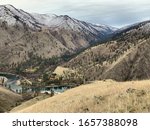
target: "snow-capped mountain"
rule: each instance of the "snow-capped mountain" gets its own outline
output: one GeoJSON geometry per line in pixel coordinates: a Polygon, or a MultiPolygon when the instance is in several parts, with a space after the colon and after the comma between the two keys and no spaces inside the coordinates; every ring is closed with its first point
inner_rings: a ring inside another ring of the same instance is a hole
{"type": "Polygon", "coordinates": [[[0,20],[4,20],[7,21],[8,25],[14,25],[19,22],[25,23],[30,27],[36,28],[37,27],[42,27],[46,26],[50,28],[54,28],[61,29],[59,28],[67,29],[71,29],[75,31],[82,31],[80,30],[88,31],[95,34],[100,33],[110,33],[117,29],[115,28],[104,25],[96,25],[84,22],[85,21],[80,21],[76,19],[70,17],[66,15],[62,15],[58,16],[57,15],[41,14],[37,14],[35,13],[31,14],[24,11],[20,9],[16,9],[14,6],[10,5],[0,5],[0,20]]]}
{"type": "MultiPolygon", "coordinates": [[[[53,56],[61,56],[65,54],[70,54],[75,53],[80,50],[88,47],[93,44],[97,41],[102,41],[106,39],[110,33],[114,32],[117,29],[104,25],[96,25],[75,19],[65,15],[56,16],[58,15],[28,13],[20,9],[16,9],[13,5],[0,5],[0,24],[1,25],[0,32],[1,30],[0,39],[0,54],[4,55],[7,51],[8,57],[6,58],[8,63],[10,58],[12,62],[20,62],[29,59],[28,53],[33,53],[38,56],[45,58],[49,58],[53,56]]],[[[2,56],[0,59],[0,62],[2,58],[5,62],[5,58],[2,56]]]]}
{"type": "Polygon", "coordinates": [[[110,33],[117,29],[115,28],[104,25],[96,25],[89,23],[83,22],[85,21],[80,21],[76,19],[72,18],[67,15],[62,15],[58,16],[56,15],[40,14],[32,14],[32,15],[38,22],[39,23],[40,23],[54,29],[54,28],[59,29],[61,28],[65,29],[72,30],[80,32],[82,30],[88,31],[93,33],[96,34],[100,32],[103,33],[110,33]]]}
{"type": "Polygon", "coordinates": [[[14,6],[10,5],[0,5],[0,20],[5,21],[6,21],[8,25],[12,25],[19,24],[21,25],[23,23],[29,26],[30,27],[34,28],[38,28],[41,27],[41,24],[36,21],[34,17],[28,13],[22,10],[16,9],[14,6]]]}
{"type": "Polygon", "coordinates": [[[123,27],[117,30],[113,33],[114,37],[114,38],[119,36],[128,34],[132,32],[132,33],[135,32],[139,31],[139,33],[145,33],[145,34],[150,32],[150,20],[148,20],[146,21],[140,22],[130,25],[123,27]]]}

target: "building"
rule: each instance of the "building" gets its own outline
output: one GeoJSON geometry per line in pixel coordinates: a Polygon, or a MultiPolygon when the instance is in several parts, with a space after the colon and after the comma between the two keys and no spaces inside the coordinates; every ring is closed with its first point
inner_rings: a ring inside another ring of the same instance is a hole
{"type": "Polygon", "coordinates": [[[73,88],[69,86],[59,85],[53,85],[51,86],[47,86],[40,89],[40,93],[47,93],[51,94],[52,92],[57,93],[61,93],[68,89],[73,88]]]}
{"type": "Polygon", "coordinates": [[[12,91],[19,94],[23,93],[23,88],[24,87],[13,84],[7,84],[7,86],[6,87],[12,91]]]}
{"type": "Polygon", "coordinates": [[[5,85],[8,80],[6,77],[2,76],[0,76],[0,85],[3,85],[1,86],[5,85]]]}

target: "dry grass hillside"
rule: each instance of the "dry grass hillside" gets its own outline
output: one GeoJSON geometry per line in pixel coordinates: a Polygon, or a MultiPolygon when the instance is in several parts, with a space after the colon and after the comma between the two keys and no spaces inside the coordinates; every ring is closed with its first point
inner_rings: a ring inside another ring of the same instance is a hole
{"type": "Polygon", "coordinates": [[[65,72],[72,73],[76,73],[74,71],[68,68],[64,68],[64,67],[59,66],[54,70],[53,74],[54,73],[61,76],[65,74],[65,72]]]}
{"type": "Polygon", "coordinates": [[[6,64],[12,64],[13,66],[18,63],[24,62],[33,57],[30,56],[34,55],[38,56],[42,58],[50,58],[53,56],[58,56],[62,55],[67,51],[68,51],[67,47],[61,44],[61,42],[56,39],[47,31],[42,30],[40,31],[34,31],[29,28],[25,27],[27,26],[20,27],[22,26],[15,27],[18,25],[14,26],[10,26],[6,25],[5,24],[6,28],[3,27],[1,23],[0,24],[0,32],[1,30],[0,39],[0,44],[1,48],[0,49],[0,59],[1,63],[6,64]]]}
{"type": "Polygon", "coordinates": [[[0,86],[0,112],[7,112],[13,108],[11,107],[14,107],[19,104],[22,99],[20,95],[14,93],[0,86]]]}
{"type": "Polygon", "coordinates": [[[132,28],[128,28],[124,30],[120,33],[116,34],[112,40],[106,43],[90,48],[78,55],[67,63],[64,64],[65,67],[68,67],[73,69],[79,72],[83,75],[84,75],[85,81],[108,79],[113,79],[118,81],[122,81],[137,80],[149,79],[150,75],[150,44],[150,37],[149,39],[150,30],[149,21],[148,23],[138,24],[138,26],[133,26],[132,28]]]}
{"type": "Polygon", "coordinates": [[[36,102],[40,102],[40,101],[50,97],[51,96],[46,94],[42,94],[34,98],[21,103],[22,104],[18,106],[13,108],[11,111],[12,112],[18,111],[28,107],[32,105],[38,103],[36,102]]]}
{"type": "Polygon", "coordinates": [[[43,112],[48,112],[46,113],[53,112],[150,112],[150,80],[137,81],[125,82],[118,82],[111,80],[108,80],[104,81],[96,81],[86,85],[82,85],[76,88],[67,91],[63,93],[50,98],[46,99],[28,107],[22,108],[22,110],[14,111],[12,112],[26,112],[24,113],[34,112],[38,113],[43,112]]]}
{"type": "Polygon", "coordinates": [[[150,40],[146,39],[148,40],[139,40],[136,45],[132,44],[121,43],[116,41],[112,41],[111,43],[104,44],[94,47],[91,48],[82,53],[75,58],[74,58],[63,66],[68,67],[78,71],[79,72],[84,76],[86,80],[95,80],[108,79],[112,79],[120,81],[132,80],[139,79],[139,80],[146,79],[150,77],[150,68],[148,67],[150,64],[150,60],[149,62],[150,56],[150,40]]]}

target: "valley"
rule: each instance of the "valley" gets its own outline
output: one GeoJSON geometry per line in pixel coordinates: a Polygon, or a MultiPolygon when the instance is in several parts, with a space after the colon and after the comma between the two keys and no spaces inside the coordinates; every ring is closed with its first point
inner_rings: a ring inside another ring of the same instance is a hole
{"type": "Polygon", "coordinates": [[[119,29],[107,25],[99,24],[99,25],[86,22],[73,18],[67,15],[57,15],[30,13],[26,12],[11,5],[0,5],[0,86],[0,112],[81,112],[150,112],[150,52],[150,21],[142,21],[119,29]]]}

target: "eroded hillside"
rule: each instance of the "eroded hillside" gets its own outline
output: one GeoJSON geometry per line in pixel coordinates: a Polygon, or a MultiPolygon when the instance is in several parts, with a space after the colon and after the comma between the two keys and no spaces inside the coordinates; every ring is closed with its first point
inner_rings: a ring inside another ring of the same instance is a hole
{"type": "Polygon", "coordinates": [[[85,77],[85,80],[108,79],[114,79],[120,81],[133,80],[140,79],[138,80],[144,79],[148,79],[150,76],[150,67],[149,69],[150,63],[150,37],[149,39],[150,29],[149,22],[144,22],[143,24],[141,23],[137,25],[133,25],[132,29],[131,27],[130,27],[115,34],[112,40],[112,41],[93,47],[89,49],[88,49],[65,64],[63,65],[77,70],[85,77]]]}

